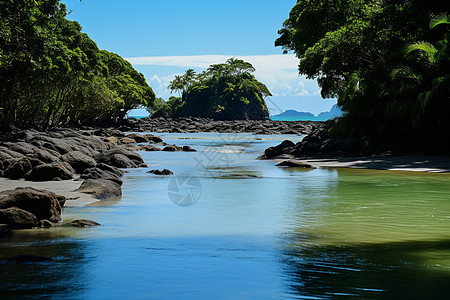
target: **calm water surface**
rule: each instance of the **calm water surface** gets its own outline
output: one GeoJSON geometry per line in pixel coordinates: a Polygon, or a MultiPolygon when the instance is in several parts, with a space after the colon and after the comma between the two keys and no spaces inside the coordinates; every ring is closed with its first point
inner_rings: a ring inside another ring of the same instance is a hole
{"type": "Polygon", "coordinates": [[[165,134],[163,140],[180,145],[189,145],[200,151],[193,153],[141,152],[150,168],[170,168],[177,176],[159,177],[146,173],[147,169],[131,169],[124,177],[123,198],[104,201],[91,206],[66,208],[63,216],[66,222],[82,217],[100,222],[101,227],[83,229],[66,227],[18,231],[0,241],[0,258],[21,254],[33,254],[55,258],[52,262],[15,264],[0,259],[0,299],[23,297],[29,298],[80,299],[332,299],[340,298],[389,299],[445,299],[450,293],[450,175],[342,169],[338,170],[319,169],[308,171],[275,167],[272,161],[255,160],[265,149],[287,138],[301,140],[295,136],[259,136],[209,133],[205,134],[165,134]],[[180,184],[178,195],[192,195],[196,203],[188,207],[176,206],[169,198],[168,191],[178,194],[169,183],[176,177],[180,184]],[[181,185],[190,175],[198,179],[193,186],[181,185]]]}

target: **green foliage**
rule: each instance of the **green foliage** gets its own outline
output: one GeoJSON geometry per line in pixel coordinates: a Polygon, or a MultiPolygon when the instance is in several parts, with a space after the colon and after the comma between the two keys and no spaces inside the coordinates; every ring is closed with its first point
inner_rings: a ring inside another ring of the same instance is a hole
{"type": "Polygon", "coordinates": [[[267,87],[256,79],[251,73],[255,71],[254,67],[250,63],[234,58],[230,58],[226,63],[211,65],[208,69],[198,75],[191,69],[187,70],[183,76],[177,75],[168,88],[173,92],[179,92],[181,97],[176,100],[169,100],[167,104],[156,110],[153,116],[159,116],[169,112],[171,116],[177,117],[182,116],[195,116],[229,120],[234,119],[264,119],[268,117],[268,110],[264,99],[271,94],[267,87]]]}
{"type": "Polygon", "coordinates": [[[21,126],[28,125],[43,127],[62,125],[77,125],[121,118],[128,110],[140,105],[153,105],[155,96],[142,74],[133,69],[131,65],[116,54],[99,50],[95,42],[82,32],[80,24],[66,19],[66,7],[58,0],[10,0],[0,2],[0,128],[6,128],[13,124],[21,126]]]}
{"type": "Polygon", "coordinates": [[[280,37],[276,40],[275,45],[283,47],[285,52],[293,50],[300,60],[299,72],[309,78],[318,80],[323,97],[338,97],[338,103],[347,114],[340,120],[336,131],[345,134],[372,134],[389,132],[394,128],[418,129],[428,122],[442,122],[428,117],[439,112],[438,106],[428,105],[435,101],[445,102],[448,97],[448,92],[432,99],[431,93],[423,94],[432,90],[444,91],[447,71],[438,72],[439,76],[430,76],[438,70],[445,70],[442,57],[448,56],[448,50],[444,50],[446,42],[443,26],[449,23],[447,15],[450,5],[449,1],[428,1],[418,0],[398,1],[394,0],[380,1],[358,0],[298,0],[279,33],[280,37]],[[440,30],[429,30],[435,27],[440,30]],[[421,40],[429,42],[416,42],[421,40]]]}

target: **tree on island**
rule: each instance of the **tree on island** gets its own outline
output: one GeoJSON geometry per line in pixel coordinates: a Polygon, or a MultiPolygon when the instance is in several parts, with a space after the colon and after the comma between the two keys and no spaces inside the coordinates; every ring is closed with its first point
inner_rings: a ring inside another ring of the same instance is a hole
{"type": "Polygon", "coordinates": [[[231,58],[222,64],[214,64],[200,74],[196,74],[192,69],[187,70],[183,76],[176,75],[174,80],[170,82],[169,89],[173,92],[180,92],[180,97],[171,97],[167,103],[158,103],[158,106],[152,115],[153,117],[164,116],[178,117],[187,116],[205,117],[224,120],[245,119],[267,119],[269,115],[266,103],[265,98],[272,95],[267,87],[256,79],[252,74],[256,69],[249,63],[235,58],[231,58]]]}
{"type": "Polygon", "coordinates": [[[298,0],[279,32],[280,36],[274,44],[280,46],[287,52],[293,50],[300,60],[299,72],[311,79],[317,79],[320,86],[323,97],[337,97],[339,106],[347,112],[334,127],[335,132],[342,134],[383,134],[398,130],[419,131],[426,127],[445,129],[450,126],[450,113],[448,76],[450,68],[448,52],[441,49],[448,44],[449,34],[448,15],[450,2],[414,0],[402,1],[389,0],[385,1],[349,0],[336,1],[320,0],[298,0]],[[437,51],[441,52],[439,62],[432,60],[437,51]],[[427,41],[430,43],[422,43],[417,41],[427,41]],[[424,59],[427,55],[431,60],[424,59]]]}
{"type": "Polygon", "coordinates": [[[65,5],[58,0],[12,0],[0,2],[0,129],[7,129],[10,125],[42,127],[89,124],[121,119],[128,110],[140,105],[148,106],[153,105],[155,95],[146,82],[144,76],[133,69],[129,63],[116,54],[100,50],[87,34],[81,32],[80,24],[66,19],[67,11],[65,5]]]}

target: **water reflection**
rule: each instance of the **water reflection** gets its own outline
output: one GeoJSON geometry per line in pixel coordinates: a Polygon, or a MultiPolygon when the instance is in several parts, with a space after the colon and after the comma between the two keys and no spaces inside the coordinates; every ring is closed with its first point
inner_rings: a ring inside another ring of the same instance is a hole
{"type": "Polygon", "coordinates": [[[84,277],[83,266],[87,259],[84,254],[85,243],[81,242],[58,240],[40,240],[36,241],[36,236],[32,241],[28,241],[24,235],[21,239],[21,243],[10,245],[11,239],[7,238],[3,239],[0,248],[1,257],[0,264],[0,294],[2,299],[16,299],[25,297],[29,299],[56,298],[54,299],[74,298],[73,295],[79,295],[85,288],[85,281],[76,279],[84,277]],[[33,255],[51,258],[51,261],[37,262],[22,262],[6,259],[17,255],[33,255]]]}
{"type": "Polygon", "coordinates": [[[292,229],[284,235],[284,246],[280,253],[287,284],[294,295],[299,298],[313,297],[317,298],[412,299],[443,299],[447,297],[450,289],[450,237],[448,231],[450,223],[450,188],[447,183],[450,177],[445,175],[401,173],[378,171],[340,169],[336,171],[337,176],[336,180],[323,181],[324,186],[317,184],[308,190],[309,183],[298,188],[296,217],[293,215],[292,229]]]}
{"type": "Polygon", "coordinates": [[[430,264],[425,257],[431,253],[438,253],[447,255],[447,263],[450,256],[450,239],[439,241],[396,242],[382,244],[341,246],[329,245],[308,246],[299,248],[286,249],[282,251],[282,257],[289,287],[294,294],[301,297],[334,298],[395,299],[446,299],[450,291],[450,270],[442,265],[430,264]]]}

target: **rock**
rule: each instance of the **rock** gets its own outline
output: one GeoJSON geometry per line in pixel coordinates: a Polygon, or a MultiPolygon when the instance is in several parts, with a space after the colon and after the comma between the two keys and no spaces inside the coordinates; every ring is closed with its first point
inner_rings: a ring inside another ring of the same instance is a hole
{"type": "Polygon", "coordinates": [[[30,171],[26,174],[25,179],[31,181],[50,181],[56,178],[59,178],[64,180],[68,179],[72,179],[75,172],[70,166],[70,168],[66,165],[61,162],[55,162],[51,164],[42,164],[35,167],[30,171]]]}
{"type": "Polygon", "coordinates": [[[149,141],[147,137],[140,134],[135,133],[131,133],[126,136],[128,138],[134,139],[133,140],[137,143],[145,143],[149,141]]]}
{"type": "Polygon", "coordinates": [[[80,178],[83,179],[103,179],[110,180],[120,185],[121,186],[123,182],[122,181],[116,174],[109,171],[103,170],[99,168],[95,167],[87,169],[81,174],[80,178]]]}
{"type": "Polygon", "coordinates": [[[79,227],[87,227],[100,226],[101,224],[91,220],[79,219],[81,220],[75,220],[69,223],[70,226],[79,227]]]}
{"type": "Polygon", "coordinates": [[[65,197],[48,191],[35,189],[30,187],[21,187],[14,190],[8,190],[0,193],[0,209],[5,209],[13,207],[16,207],[26,211],[32,214],[36,217],[37,221],[45,219],[49,220],[53,222],[57,222],[61,220],[61,211],[66,199],[65,197]]]}
{"type": "Polygon", "coordinates": [[[301,161],[293,160],[286,160],[277,164],[276,166],[290,167],[303,168],[314,168],[312,165],[305,163],[301,161]]]}
{"type": "Polygon", "coordinates": [[[270,147],[266,149],[264,154],[266,158],[272,158],[277,156],[281,154],[286,154],[293,150],[295,146],[295,145],[292,141],[286,140],[280,144],[274,147],[270,147]]]}
{"type": "Polygon", "coordinates": [[[38,227],[45,228],[49,228],[53,227],[53,223],[47,220],[40,220],[38,223],[38,227]]]}
{"type": "Polygon", "coordinates": [[[77,173],[81,174],[84,170],[88,168],[95,167],[97,163],[94,159],[79,151],[71,151],[61,156],[61,160],[68,162],[72,167],[75,171],[77,173]]]}
{"type": "Polygon", "coordinates": [[[181,151],[182,149],[182,148],[175,145],[167,145],[169,146],[165,146],[162,150],[163,151],[173,152],[177,151],[181,151]]]}
{"type": "Polygon", "coordinates": [[[0,223],[10,225],[12,229],[21,229],[32,228],[37,226],[37,221],[36,217],[32,214],[26,211],[16,207],[11,207],[6,209],[0,209],[0,223]]]}
{"type": "Polygon", "coordinates": [[[112,165],[119,168],[137,168],[138,166],[130,159],[126,156],[122,154],[113,154],[110,159],[110,161],[111,165],[112,165]]]}
{"type": "Polygon", "coordinates": [[[155,170],[151,170],[146,173],[151,173],[157,175],[173,175],[173,172],[167,169],[160,170],[154,169],[155,170]]]}
{"type": "Polygon", "coordinates": [[[99,164],[98,163],[96,167],[102,170],[110,172],[114,174],[118,177],[122,177],[124,174],[124,172],[118,168],[113,166],[112,166],[102,163],[99,164]]]}
{"type": "Polygon", "coordinates": [[[189,146],[186,146],[186,145],[182,147],[182,151],[189,152],[195,152],[198,151],[194,149],[189,146]]]}
{"type": "Polygon", "coordinates": [[[43,148],[45,149],[40,149],[36,151],[35,155],[36,155],[38,159],[45,163],[51,163],[59,161],[59,156],[61,155],[57,152],[53,150],[43,148]]]}
{"type": "Polygon", "coordinates": [[[119,139],[117,137],[111,136],[106,138],[105,137],[105,141],[106,141],[113,144],[117,144],[119,143],[119,139]]]}
{"type": "Polygon", "coordinates": [[[7,178],[14,179],[24,178],[27,173],[32,169],[32,165],[28,159],[24,158],[17,161],[8,167],[4,172],[3,176],[7,178]]]}
{"type": "Polygon", "coordinates": [[[105,199],[110,198],[117,197],[122,195],[121,186],[115,182],[109,180],[98,178],[100,179],[88,179],[84,181],[81,185],[76,191],[89,194],[92,194],[93,197],[99,199],[105,199]]]}
{"type": "Polygon", "coordinates": [[[146,135],[145,136],[149,142],[150,141],[151,141],[155,143],[162,143],[163,141],[163,139],[161,137],[153,135],[148,134],[146,135]]]}
{"type": "Polygon", "coordinates": [[[96,158],[97,163],[105,163],[105,164],[120,168],[134,168],[138,167],[144,163],[142,157],[137,153],[120,148],[108,150],[103,151],[97,155],[96,154],[95,160],[96,158]]]}
{"type": "Polygon", "coordinates": [[[123,137],[117,140],[120,142],[118,143],[123,144],[129,144],[136,143],[136,140],[133,139],[128,137],[123,137]]]}
{"type": "Polygon", "coordinates": [[[34,154],[36,150],[35,148],[36,147],[31,144],[24,142],[7,142],[9,143],[5,143],[5,144],[9,150],[17,152],[22,154],[26,156],[29,155],[34,154]]]}

